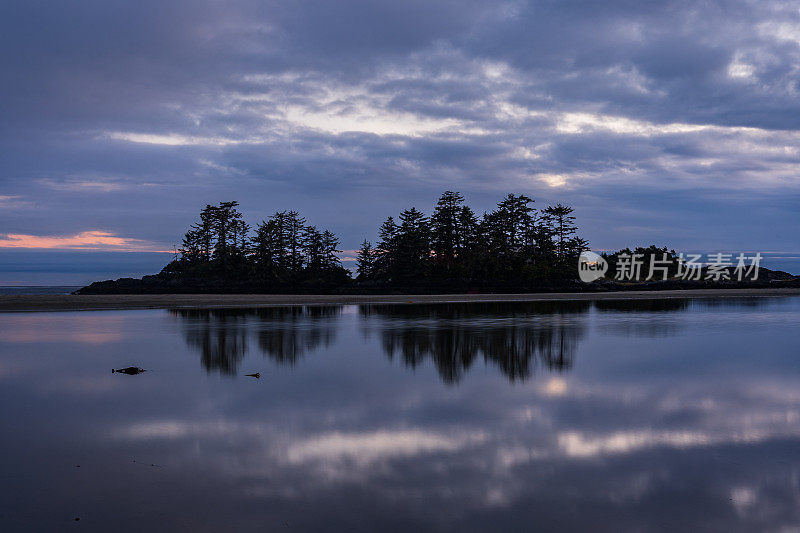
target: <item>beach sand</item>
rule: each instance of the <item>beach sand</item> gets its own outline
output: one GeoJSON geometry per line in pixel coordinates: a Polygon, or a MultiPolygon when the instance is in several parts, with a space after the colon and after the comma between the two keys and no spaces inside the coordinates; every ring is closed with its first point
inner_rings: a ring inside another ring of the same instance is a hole
{"type": "Polygon", "coordinates": [[[752,289],[715,289],[578,293],[487,294],[405,295],[272,295],[250,294],[160,294],[120,295],[22,295],[0,296],[0,312],[34,312],[182,308],[250,308],[301,305],[386,304],[481,302],[524,302],[574,300],[622,300],[678,298],[707,298],[800,296],[800,288],[756,288],[752,289]]]}

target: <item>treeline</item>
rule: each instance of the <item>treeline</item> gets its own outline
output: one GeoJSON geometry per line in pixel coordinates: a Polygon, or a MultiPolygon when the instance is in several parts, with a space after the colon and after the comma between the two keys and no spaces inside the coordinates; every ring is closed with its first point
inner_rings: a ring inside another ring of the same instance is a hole
{"type": "Polygon", "coordinates": [[[306,220],[294,211],[279,211],[259,224],[253,233],[238,209],[238,201],[208,205],[201,211],[199,220],[185,234],[180,251],[181,257],[166,266],[162,273],[190,275],[194,277],[214,277],[234,281],[247,281],[258,284],[291,286],[304,283],[343,284],[350,280],[350,272],[343,267],[339,258],[339,239],[331,232],[306,224],[306,220]]]}
{"type": "Polygon", "coordinates": [[[578,237],[572,208],[560,204],[538,211],[532,207],[533,199],[524,195],[509,194],[498,204],[496,209],[479,217],[464,202],[463,196],[458,192],[446,191],[440,198],[430,218],[415,208],[405,210],[396,218],[388,217],[379,228],[379,241],[374,245],[365,239],[357,255],[357,280],[405,284],[427,279],[440,281],[455,280],[478,282],[501,282],[574,277],[578,255],[589,246],[587,241],[578,237]]]}
{"type": "Polygon", "coordinates": [[[174,259],[156,275],[96,282],[75,292],[81,294],[197,293],[335,293],[344,294],[503,293],[606,290],[720,288],[731,285],[755,287],[800,285],[800,276],[753,267],[759,279],[739,281],[732,266],[723,271],[710,265],[693,266],[673,250],[652,245],[602,254],[608,264],[605,277],[594,283],[583,283],[578,276],[578,256],[589,247],[587,241],[579,236],[573,208],[559,204],[536,210],[533,199],[525,195],[508,194],[494,209],[477,216],[459,192],[444,191],[430,216],[413,207],[387,219],[379,226],[375,243],[365,239],[356,255],[355,273],[342,266],[339,238],[331,231],[311,225],[296,211],[278,211],[252,228],[245,222],[237,201],[206,206],[185,235],[174,259]]]}
{"type": "Polygon", "coordinates": [[[375,244],[365,239],[357,255],[357,267],[355,281],[341,263],[338,237],[332,232],[309,225],[296,211],[280,211],[262,222],[253,230],[245,221],[236,201],[208,205],[201,211],[199,219],[185,234],[178,259],[166,266],[161,275],[222,279],[262,286],[294,288],[304,285],[340,287],[354,283],[363,286],[398,288],[428,284],[460,285],[525,284],[534,281],[574,278],[578,254],[587,248],[587,241],[578,237],[572,208],[559,204],[536,211],[529,196],[509,194],[490,212],[477,216],[459,192],[447,191],[442,194],[430,217],[415,208],[405,209],[397,218],[388,217],[378,229],[379,238],[375,244]]]}

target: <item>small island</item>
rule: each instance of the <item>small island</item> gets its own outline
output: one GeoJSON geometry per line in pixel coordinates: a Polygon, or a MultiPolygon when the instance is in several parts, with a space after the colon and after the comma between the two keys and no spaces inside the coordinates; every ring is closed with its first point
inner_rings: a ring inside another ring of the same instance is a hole
{"type": "Polygon", "coordinates": [[[75,292],[81,294],[452,294],[570,292],[800,287],[800,277],[756,265],[748,278],[736,277],[734,264],[717,268],[712,277],[707,265],[696,266],[695,275],[685,276],[687,265],[682,256],[664,246],[638,247],[600,255],[609,267],[607,275],[587,284],[578,279],[578,258],[590,245],[578,234],[573,208],[560,204],[535,210],[533,198],[522,194],[508,194],[493,211],[477,216],[459,192],[444,191],[430,216],[413,207],[387,218],[378,228],[379,241],[374,244],[365,239],[356,255],[357,270],[353,273],[342,265],[339,239],[333,232],[306,223],[306,219],[294,210],[277,212],[251,229],[235,201],[206,206],[184,236],[175,258],[156,275],[96,282],[75,292]],[[638,258],[640,276],[614,279],[620,264],[632,257],[638,258]],[[652,276],[660,268],[662,276],[652,276]]]}

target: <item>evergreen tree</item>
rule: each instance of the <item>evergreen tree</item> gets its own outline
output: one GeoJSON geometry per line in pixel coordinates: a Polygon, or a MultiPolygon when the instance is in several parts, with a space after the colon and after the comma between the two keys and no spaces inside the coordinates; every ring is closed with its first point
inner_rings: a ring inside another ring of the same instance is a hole
{"type": "Polygon", "coordinates": [[[379,236],[380,240],[375,251],[376,255],[376,262],[375,267],[378,273],[382,278],[391,279],[395,269],[395,263],[397,252],[397,241],[398,227],[391,215],[384,221],[379,230],[379,236]]]}
{"type": "Polygon", "coordinates": [[[212,255],[214,243],[214,226],[217,208],[216,206],[207,205],[201,212],[200,219],[200,223],[196,225],[195,230],[197,231],[198,241],[200,245],[203,261],[208,262],[212,260],[212,255]]]}
{"type": "Polygon", "coordinates": [[[575,217],[571,215],[574,209],[558,203],[556,206],[548,206],[543,212],[551,228],[556,240],[556,253],[559,260],[565,259],[567,250],[567,245],[570,238],[576,233],[577,229],[574,223],[575,217]]]}
{"type": "Polygon", "coordinates": [[[527,244],[526,239],[533,225],[533,214],[534,210],[528,204],[532,203],[533,199],[524,195],[517,196],[513,194],[508,194],[504,200],[498,204],[496,223],[500,225],[496,230],[498,234],[504,234],[506,238],[505,246],[511,253],[515,253],[519,251],[521,247],[527,244]]]}
{"type": "MultiPolygon", "coordinates": [[[[486,213],[479,219],[458,192],[446,191],[439,197],[431,219],[415,208],[403,210],[397,221],[391,216],[380,226],[378,243],[375,247],[365,239],[357,255],[357,279],[396,284],[398,288],[411,284],[439,282],[449,286],[453,283],[502,284],[522,287],[532,280],[561,278],[576,274],[568,267],[587,246],[587,242],[578,236],[572,208],[561,204],[548,207],[538,214],[531,205],[533,200],[525,195],[508,194],[491,213],[486,213]]],[[[216,277],[241,283],[251,279],[273,290],[277,287],[313,287],[318,283],[327,288],[344,286],[350,278],[339,257],[339,240],[334,233],[306,224],[306,220],[295,211],[280,211],[259,223],[253,236],[236,202],[223,202],[217,205],[206,205],[184,236],[180,250],[182,257],[166,266],[162,274],[189,273],[188,278],[216,277]]],[[[661,251],[652,247],[644,251],[654,253],[661,251]]]]}
{"type": "Polygon", "coordinates": [[[431,233],[431,245],[437,261],[445,264],[445,268],[449,269],[454,259],[460,254],[463,244],[463,235],[461,215],[462,204],[464,199],[460,193],[451,191],[445,191],[438,201],[430,221],[431,233]]]}
{"type": "Polygon", "coordinates": [[[393,262],[396,269],[395,278],[420,279],[426,275],[431,256],[430,233],[430,228],[428,219],[423,213],[412,207],[401,212],[399,218],[401,222],[397,231],[395,257],[393,262]]]}
{"type": "Polygon", "coordinates": [[[281,260],[283,252],[280,223],[274,216],[267,221],[262,221],[257,228],[256,235],[253,240],[253,258],[257,272],[263,277],[274,278],[278,277],[283,267],[281,260]]]}
{"type": "Polygon", "coordinates": [[[285,213],[284,240],[285,250],[284,248],[288,270],[292,276],[296,277],[300,275],[303,265],[303,234],[305,226],[305,218],[301,217],[297,211],[290,211],[285,213]]]}
{"type": "Polygon", "coordinates": [[[330,271],[341,267],[341,261],[338,254],[342,251],[338,249],[339,245],[339,240],[334,233],[328,230],[324,230],[322,235],[323,261],[322,262],[325,270],[330,271]]]}
{"type": "Polygon", "coordinates": [[[186,232],[183,238],[181,247],[179,250],[183,261],[191,263],[198,263],[203,259],[202,248],[198,232],[193,225],[191,229],[186,232]]]}
{"type": "Polygon", "coordinates": [[[324,249],[322,233],[317,230],[315,226],[304,226],[302,234],[302,242],[304,262],[307,269],[314,273],[318,273],[323,269],[324,259],[324,249]]]}
{"type": "Polygon", "coordinates": [[[371,280],[374,274],[375,262],[375,254],[371,243],[365,239],[360,248],[357,255],[357,274],[359,280],[371,280]]]}
{"type": "Polygon", "coordinates": [[[479,223],[475,214],[469,206],[462,206],[458,213],[459,239],[459,245],[456,249],[457,254],[460,256],[467,252],[478,242],[479,236],[478,231],[479,223]]]}

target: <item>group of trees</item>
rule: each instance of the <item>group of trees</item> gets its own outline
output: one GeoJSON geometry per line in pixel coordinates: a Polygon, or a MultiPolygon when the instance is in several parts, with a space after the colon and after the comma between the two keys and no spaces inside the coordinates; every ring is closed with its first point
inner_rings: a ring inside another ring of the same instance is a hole
{"type": "Polygon", "coordinates": [[[438,281],[457,280],[476,282],[502,282],[573,277],[579,254],[587,248],[588,242],[578,236],[572,208],[559,204],[538,211],[532,207],[533,199],[524,195],[508,194],[495,209],[479,218],[469,206],[465,205],[463,196],[459,192],[446,191],[440,198],[430,218],[415,208],[404,210],[396,220],[391,216],[381,225],[377,245],[364,241],[357,255],[357,280],[396,283],[402,284],[427,279],[438,281]]]}
{"type": "Polygon", "coordinates": [[[259,224],[252,236],[250,226],[244,222],[242,213],[238,209],[238,202],[224,202],[217,205],[207,205],[201,212],[199,221],[185,234],[180,252],[182,257],[170,264],[165,270],[205,276],[216,276],[228,279],[246,280],[272,284],[295,284],[311,280],[342,283],[349,280],[349,272],[342,267],[339,257],[339,239],[331,232],[306,224],[306,220],[294,211],[280,211],[259,224]]]}
{"type": "MultiPolygon", "coordinates": [[[[447,191],[439,198],[431,217],[413,207],[403,211],[397,219],[390,217],[379,227],[379,241],[375,245],[365,240],[357,256],[357,280],[360,284],[398,287],[425,284],[474,284],[481,285],[574,277],[577,257],[587,246],[587,241],[577,236],[573,209],[560,204],[536,211],[529,196],[509,194],[490,212],[477,216],[459,192],[447,191]]],[[[341,264],[338,238],[332,232],[309,225],[296,211],[280,211],[258,224],[253,233],[238,208],[238,202],[224,202],[217,205],[208,205],[201,211],[199,219],[186,233],[180,251],[181,257],[163,269],[166,274],[187,274],[196,278],[213,277],[276,287],[319,283],[341,287],[351,282],[350,273],[341,264]]]]}

